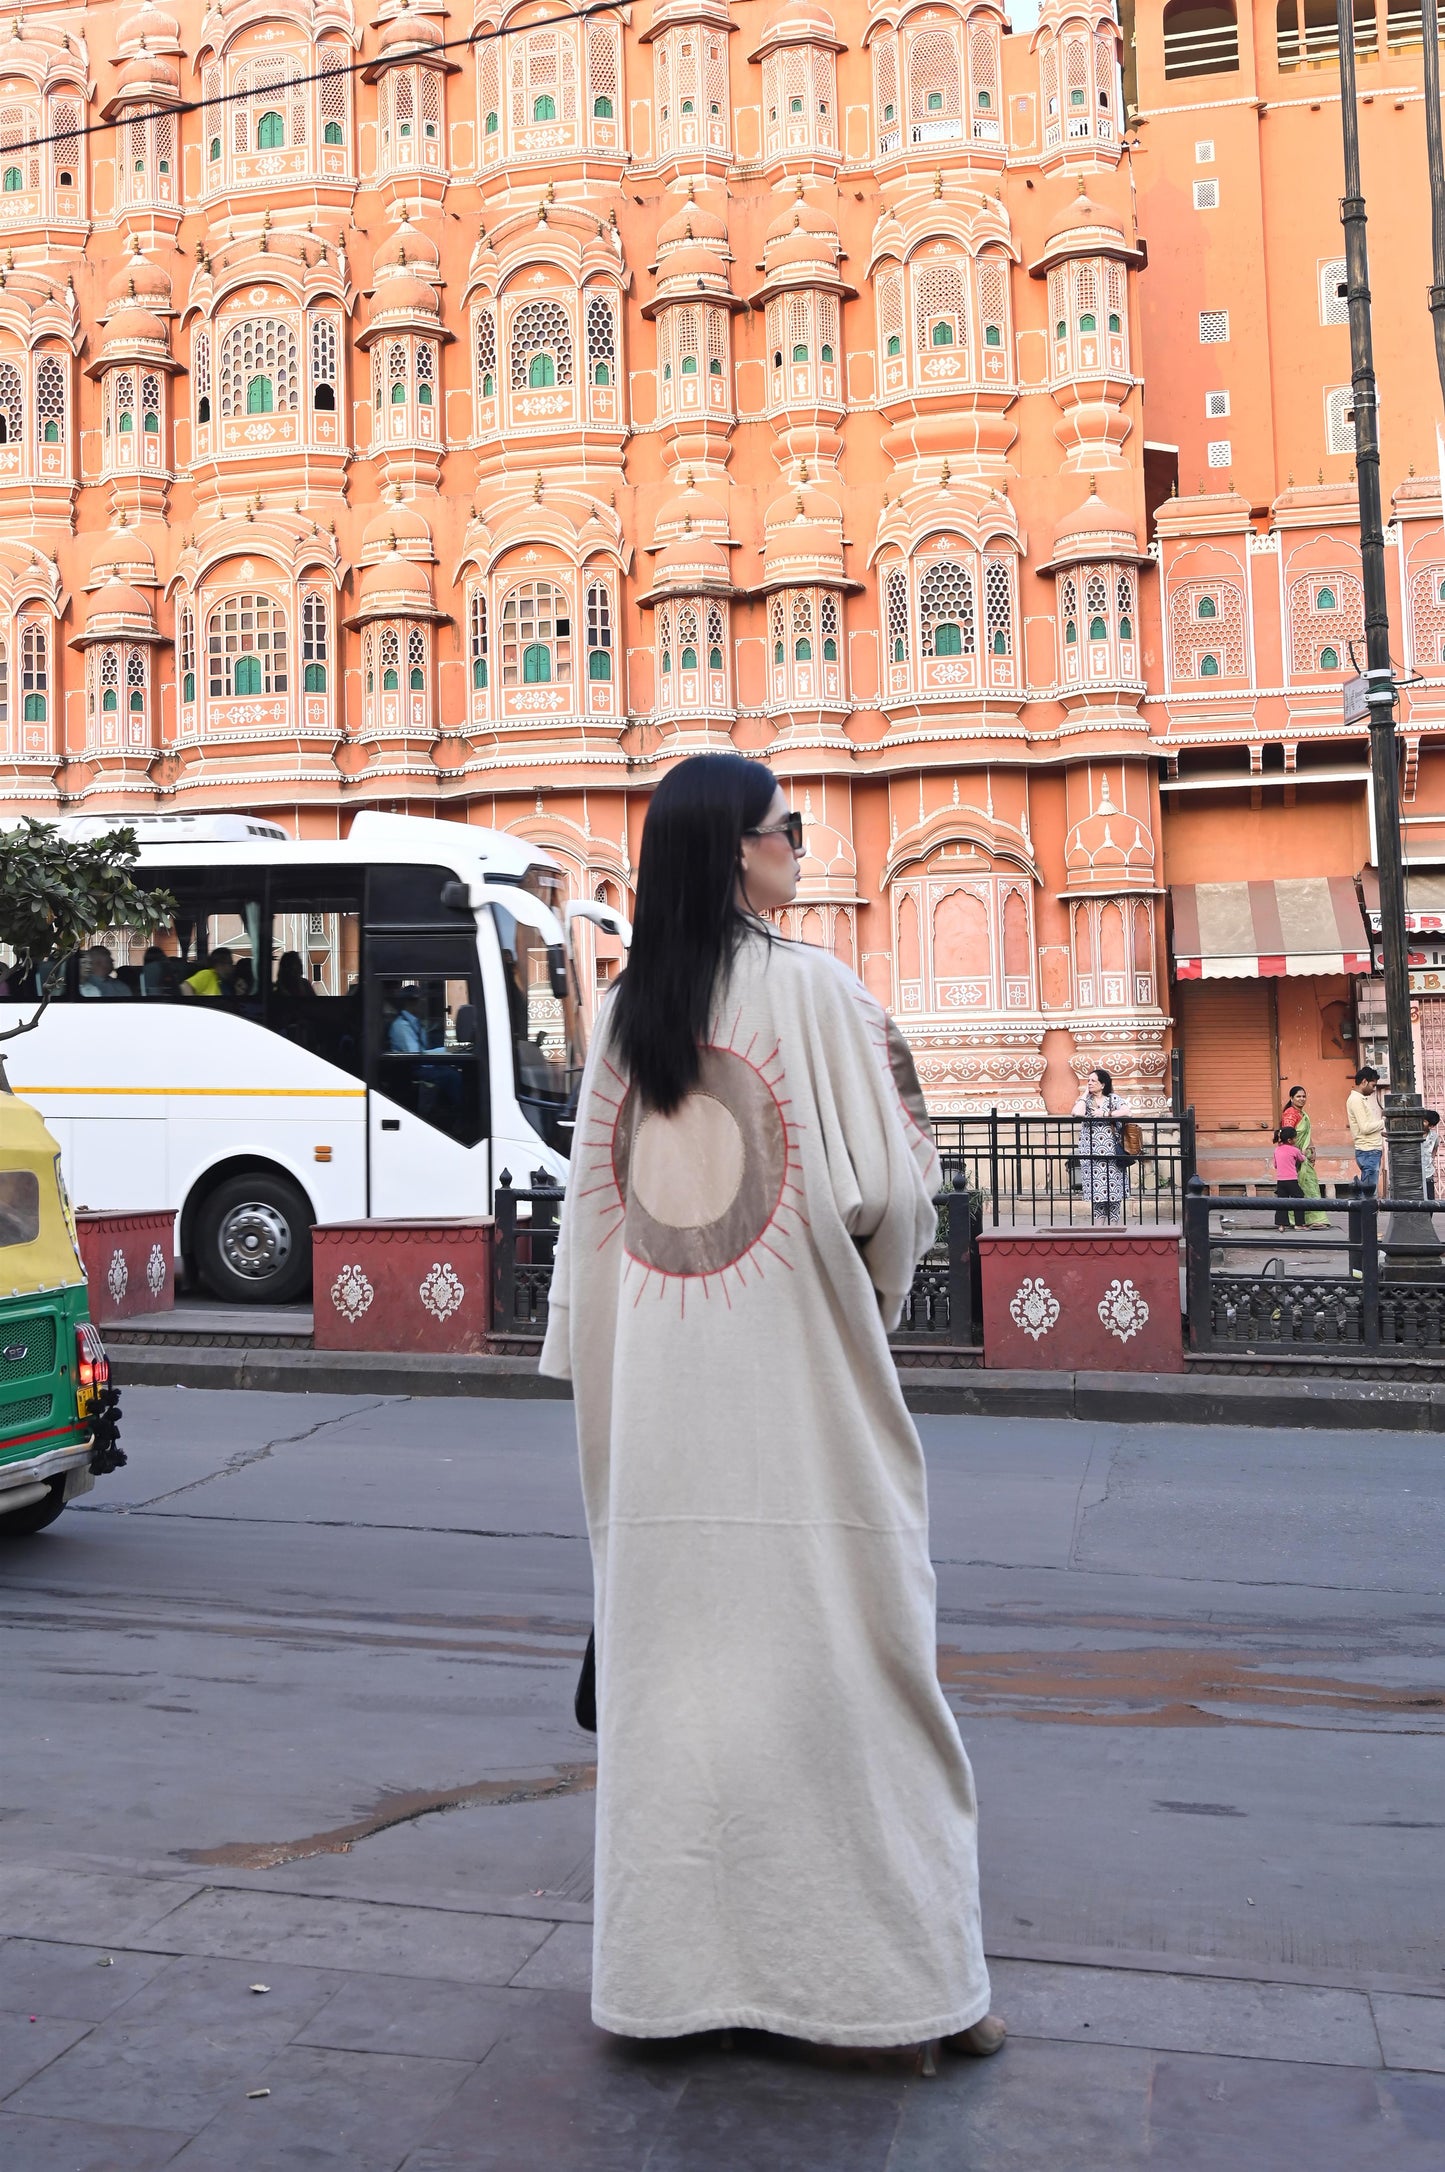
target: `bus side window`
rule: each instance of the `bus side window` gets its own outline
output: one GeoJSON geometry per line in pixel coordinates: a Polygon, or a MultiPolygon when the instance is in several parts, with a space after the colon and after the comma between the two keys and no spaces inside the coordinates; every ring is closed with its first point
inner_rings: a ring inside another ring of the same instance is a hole
{"type": "Polygon", "coordinates": [[[358,1078],[364,1075],[362,988],[362,871],[358,869],[272,870],[268,897],[269,947],[268,979],[262,1016],[267,1027],[300,1047],[358,1078]]]}
{"type": "Polygon", "coordinates": [[[417,933],[411,936],[368,936],[369,1079],[376,1092],[466,1146],[478,1144],[489,1132],[484,1016],[474,935],[417,933]]]}

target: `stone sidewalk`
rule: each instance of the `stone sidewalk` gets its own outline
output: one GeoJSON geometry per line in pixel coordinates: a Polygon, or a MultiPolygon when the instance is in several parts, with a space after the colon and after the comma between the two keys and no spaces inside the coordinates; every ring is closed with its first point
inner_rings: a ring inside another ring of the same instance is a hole
{"type": "Polygon", "coordinates": [[[1445,2158],[1445,1987],[1257,1979],[1221,1963],[1167,1968],[1014,1957],[994,1962],[995,2005],[1011,2021],[1011,2043],[990,2063],[947,2059],[928,2080],[908,2056],[822,2054],[740,2034],[730,2049],[704,2038],[664,2047],[619,2043],[592,2029],[586,1996],[591,1930],[584,1908],[548,1897],[465,1909],[339,1896],[253,1875],[226,1884],[71,1867],[0,1865],[0,2166],[9,2172],[593,2172],[1195,2172],[1437,2172],[1445,2158]]]}

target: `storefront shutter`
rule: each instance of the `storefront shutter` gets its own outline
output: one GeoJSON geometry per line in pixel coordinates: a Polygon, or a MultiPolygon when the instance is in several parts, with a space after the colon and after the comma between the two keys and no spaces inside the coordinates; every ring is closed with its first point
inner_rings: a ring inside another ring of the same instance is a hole
{"type": "Polygon", "coordinates": [[[1206,980],[1175,985],[1176,1033],[1183,1052],[1184,1100],[1193,1105],[1201,1131],[1271,1129],[1277,1120],[1274,1111],[1277,1088],[1271,987],[1267,981],[1206,980]]]}

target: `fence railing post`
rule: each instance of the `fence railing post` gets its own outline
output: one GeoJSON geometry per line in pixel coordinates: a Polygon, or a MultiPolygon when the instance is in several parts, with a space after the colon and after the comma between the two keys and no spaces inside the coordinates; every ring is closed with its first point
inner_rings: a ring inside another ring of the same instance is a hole
{"type": "Polygon", "coordinates": [[[1211,1205],[1208,1188],[1196,1174],[1189,1179],[1183,1206],[1185,1241],[1186,1289],[1190,1347],[1195,1350],[1209,1349],[1212,1341],[1212,1302],[1210,1284],[1211,1261],[1209,1220],[1211,1205]]]}
{"type": "Polygon", "coordinates": [[[948,1201],[947,1276],[950,1343],[969,1346],[973,1340],[971,1205],[965,1174],[960,1170],[954,1174],[948,1201]]]}
{"type": "Polygon", "coordinates": [[[494,1331],[505,1332],[515,1324],[516,1197],[513,1191],[511,1173],[505,1169],[500,1176],[494,1202],[493,1276],[492,1281],[492,1325],[494,1331]]]}
{"type": "Polygon", "coordinates": [[[1378,1350],[1380,1343],[1380,1293],[1378,1231],[1378,1199],[1372,1194],[1361,1199],[1359,1204],[1362,1323],[1364,1347],[1371,1351],[1378,1350]]]}
{"type": "Polygon", "coordinates": [[[990,1195],[993,1227],[999,1226],[999,1164],[998,1141],[998,1111],[995,1105],[989,1112],[989,1139],[990,1195]]]}

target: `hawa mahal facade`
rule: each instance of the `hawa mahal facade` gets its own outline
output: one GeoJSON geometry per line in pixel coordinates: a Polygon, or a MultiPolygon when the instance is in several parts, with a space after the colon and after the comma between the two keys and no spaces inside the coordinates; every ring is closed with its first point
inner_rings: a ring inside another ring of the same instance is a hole
{"type": "MultiPolygon", "coordinates": [[[[496,0],[151,0],[0,10],[0,812],[137,815],[242,806],[323,838],[368,806],[518,830],[557,856],[572,893],[627,905],[649,789],[675,760],[722,747],[765,756],[807,818],[807,860],[789,931],[846,957],[905,1023],[936,1110],[1069,1108],[1095,1063],[1140,1110],[1165,1105],[1171,1040],[1220,1152],[1261,1122],[1287,1073],[1335,1103],[1369,1026],[1367,747],[1341,700],[1362,618],[1341,270],[1338,72],[1315,0],[1139,7],[1042,0],[1036,27],[1014,34],[998,0],[647,0],[606,9],[496,0]]],[[[1445,580],[1425,217],[1387,223],[1385,185],[1425,189],[1418,12],[1379,0],[1361,67],[1397,654],[1417,676],[1401,702],[1410,854],[1445,865],[1445,580]]]]}

